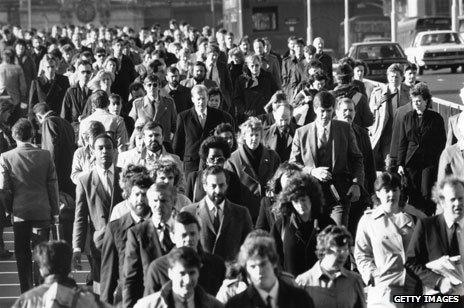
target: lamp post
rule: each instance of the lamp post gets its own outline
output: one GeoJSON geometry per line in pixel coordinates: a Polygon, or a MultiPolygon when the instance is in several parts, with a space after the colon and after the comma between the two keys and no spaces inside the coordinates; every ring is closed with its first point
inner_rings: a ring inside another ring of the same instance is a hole
{"type": "Polygon", "coordinates": [[[344,3],[344,35],[345,39],[344,46],[344,50],[345,54],[349,52],[348,51],[350,46],[349,26],[349,0],[345,0],[344,3]]]}
{"type": "Polygon", "coordinates": [[[451,9],[451,19],[452,23],[451,30],[457,32],[459,27],[458,24],[458,5],[457,0],[452,0],[451,9]]]}
{"type": "Polygon", "coordinates": [[[311,14],[311,0],[307,0],[306,3],[307,1],[307,42],[310,43],[312,42],[312,38],[313,34],[312,31],[311,14]]]}
{"type": "Polygon", "coordinates": [[[396,42],[397,40],[397,25],[396,6],[396,0],[391,0],[391,40],[392,42],[396,42]]]}

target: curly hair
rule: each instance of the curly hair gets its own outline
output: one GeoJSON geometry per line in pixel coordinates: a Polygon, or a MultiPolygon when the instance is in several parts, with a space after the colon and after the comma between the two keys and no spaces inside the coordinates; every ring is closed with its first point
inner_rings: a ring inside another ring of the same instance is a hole
{"type": "Polygon", "coordinates": [[[299,165],[295,163],[287,162],[283,162],[285,163],[281,163],[275,172],[273,176],[269,181],[267,184],[267,191],[272,193],[276,195],[280,193],[282,191],[281,180],[282,176],[284,175],[288,177],[288,178],[292,178],[302,172],[302,166],[299,165]]]}
{"type": "Polygon", "coordinates": [[[420,96],[426,101],[427,107],[428,109],[431,105],[432,101],[432,96],[429,88],[426,83],[422,82],[420,82],[411,87],[409,94],[411,97],[415,97],[420,96]]]}
{"type": "Polygon", "coordinates": [[[131,195],[132,189],[135,186],[145,189],[147,189],[153,184],[153,180],[148,174],[142,173],[134,173],[131,177],[126,177],[121,187],[123,191],[123,195],[126,199],[127,198],[131,195]]]}
{"type": "Polygon", "coordinates": [[[128,189],[129,184],[128,184],[135,175],[141,175],[144,177],[149,176],[149,173],[146,167],[142,165],[129,164],[126,168],[121,171],[119,180],[119,184],[122,189],[122,195],[125,200],[129,195],[133,185],[128,189]]]}
{"type": "Polygon", "coordinates": [[[204,163],[205,163],[209,152],[209,149],[213,148],[220,149],[222,152],[225,159],[229,158],[231,154],[229,146],[225,140],[225,139],[219,136],[210,136],[202,142],[199,152],[200,160],[204,163]]]}
{"type": "Polygon", "coordinates": [[[308,196],[311,204],[311,216],[315,218],[319,217],[322,213],[325,202],[321,186],[315,178],[309,175],[304,174],[300,174],[289,181],[287,185],[279,195],[278,199],[275,205],[274,211],[285,218],[294,212],[292,202],[304,197],[308,196]]]}
{"type": "Polygon", "coordinates": [[[176,188],[180,180],[181,174],[181,172],[178,167],[177,164],[171,161],[161,160],[156,163],[153,168],[151,172],[151,176],[153,179],[155,183],[157,178],[158,173],[171,174],[173,174],[174,178],[174,185],[176,188]]]}
{"type": "Polygon", "coordinates": [[[350,233],[345,226],[329,225],[323,230],[319,233],[317,237],[316,254],[319,260],[323,259],[325,255],[329,252],[331,247],[335,246],[336,247],[342,247],[346,245],[351,246],[353,245],[353,239],[350,233]]]}
{"type": "Polygon", "coordinates": [[[239,143],[244,143],[244,136],[246,132],[251,131],[260,131],[262,135],[264,129],[263,126],[262,121],[255,117],[249,117],[245,122],[240,125],[240,130],[238,138],[239,143]]]}

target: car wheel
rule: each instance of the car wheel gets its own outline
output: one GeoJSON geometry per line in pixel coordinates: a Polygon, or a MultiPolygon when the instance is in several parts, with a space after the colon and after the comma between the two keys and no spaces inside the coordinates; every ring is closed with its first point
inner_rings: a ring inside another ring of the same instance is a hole
{"type": "Polygon", "coordinates": [[[453,73],[453,74],[457,72],[458,66],[452,66],[451,69],[451,73],[453,73]]]}
{"type": "Polygon", "coordinates": [[[418,75],[423,75],[424,71],[424,67],[419,67],[418,71],[418,75]]]}

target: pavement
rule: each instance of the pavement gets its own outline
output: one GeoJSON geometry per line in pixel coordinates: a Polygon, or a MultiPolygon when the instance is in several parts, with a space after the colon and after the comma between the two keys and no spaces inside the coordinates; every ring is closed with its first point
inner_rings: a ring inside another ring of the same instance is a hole
{"type": "MultiPolygon", "coordinates": [[[[8,260],[0,260],[0,308],[10,308],[20,294],[19,278],[18,278],[16,261],[14,255],[8,260]]],[[[88,261],[83,254],[82,263],[83,267],[81,271],[76,271],[71,274],[78,284],[79,285],[83,286],[90,269],[88,261]]],[[[12,228],[8,228],[4,230],[4,235],[5,247],[12,252],[14,251],[14,238],[12,228]]]]}
{"type": "Polygon", "coordinates": [[[427,83],[430,89],[433,96],[449,101],[456,103],[462,103],[459,97],[459,93],[460,89],[464,86],[464,73],[459,69],[457,73],[453,74],[450,71],[450,69],[441,69],[436,71],[432,70],[426,70],[422,76],[418,76],[418,80],[423,81],[427,83]]]}

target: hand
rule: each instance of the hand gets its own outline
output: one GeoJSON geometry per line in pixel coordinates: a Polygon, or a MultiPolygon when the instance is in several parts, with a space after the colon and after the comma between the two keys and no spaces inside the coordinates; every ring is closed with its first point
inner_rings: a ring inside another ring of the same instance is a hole
{"type": "Polygon", "coordinates": [[[297,276],[295,280],[296,284],[299,286],[304,287],[309,286],[309,276],[310,276],[309,272],[310,271],[306,272],[297,276]]]}
{"type": "Polygon", "coordinates": [[[311,171],[311,175],[315,177],[317,179],[322,182],[324,182],[328,181],[332,179],[332,176],[330,172],[328,167],[316,167],[318,168],[313,168],[311,171]]]}
{"type": "Polygon", "coordinates": [[[439,289],[441,294],[448,294],[452,292],[453,290],[453,286],[449,278],[443,278],[440,283],[439,285],[439,289]]]}
{"type": "Polygon", "coordinates": [[[403,166],[398,166],[398,174],[401,176],[405,176],[405,172],[403,166]]]}
{"type": "Polygon", "coordinates": [[[350,197],[350,201],[353,202],[355,202],[359,200],[361,194],[360,191],[360,186],[356,184],[353,184],[349,189],[347,193],[347,196],[350,197]]]}
{"type": "Polygon", "coordinates": [[[75,270],[80,270],[82,269],[81,260],[81,252],[79,251],[75,251],[74,253],[73,251],[73,256],[72,260],[73,262],[73,266],[75,270]]]}

